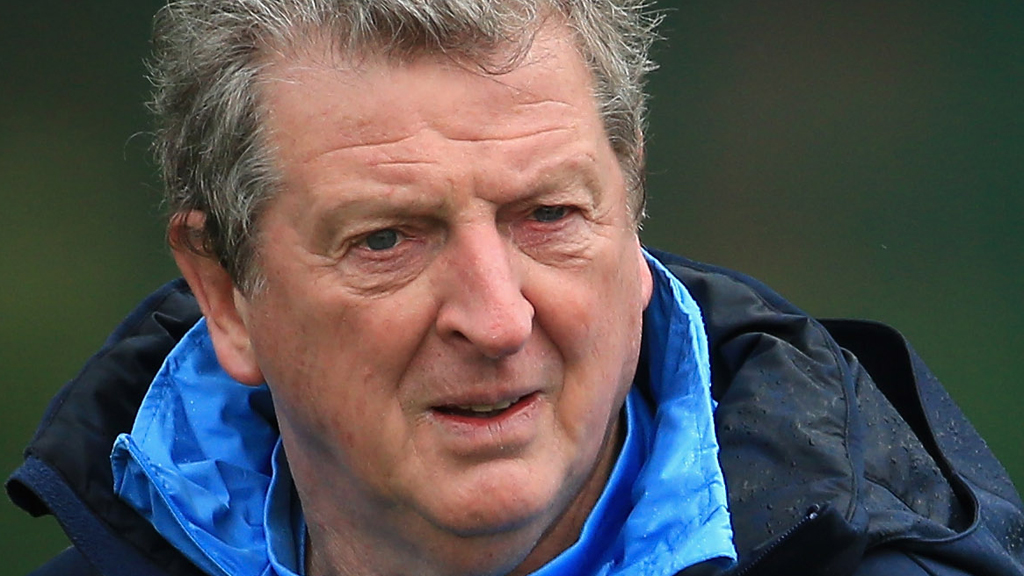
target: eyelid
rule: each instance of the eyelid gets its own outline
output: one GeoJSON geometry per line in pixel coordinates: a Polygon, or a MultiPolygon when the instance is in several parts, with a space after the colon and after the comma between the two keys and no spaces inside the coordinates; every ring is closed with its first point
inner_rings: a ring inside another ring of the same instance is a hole
{"type": "Polygon", "coordinates": [[[443,230],[441,223],[430,219],[411,219],[405,220],[384,221],[368,224],[363,231],[353,231],[341,245],[339,252],[341,257],[354,250],[358,251],[360,258],[385,258],[394,255],[397,250],[412,249],[412,245],[419,245],[436,244],[443,230]],[[397,235],[397,242],[391,248],[374,250],[369,247],[366,242],[373,235],[387,230],[394,231],[397,235]]]}
{"type": "Polygon", "coordinates": [[[532,209],[529,214],[531,218],[540,223],[555,223],[567,217],[576,209],[574,206],[565,204],[543,204],[532,209]],[[539,218],[539,212],[543,210],[554,211],[558,211],[557,217],[550,220],[539,218]]]}
{"type": "Polygon", "coordinates": [[[587,191],[573,188],[565,189],[543,189],[515,200],[502,207],[499,211],[505,213],[506,217],[519,218],[528,218],[539,209],[563,207],[571,211],[585,212],[593,203],[594,199],[587,191]]]}
{"type": "Polygon", "coordinates": [[[407,238],[417,235],[423,226],[405,219],[388,217],[386,218],[368,218],[364,221],[353,223],[349,229],[343,232],[344,239],[342,244],[350,246],[361,244],[369,237],[377,233],[389,230],[393,230],[402,237],[407,238]]]}

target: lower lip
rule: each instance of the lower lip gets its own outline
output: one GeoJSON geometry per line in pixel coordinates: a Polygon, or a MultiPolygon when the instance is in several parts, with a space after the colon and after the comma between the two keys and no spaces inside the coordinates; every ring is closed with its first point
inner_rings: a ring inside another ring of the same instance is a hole
{"type": "Polygon", "coordinates": [[[431,411],[432,419],[459,442],[464,444],[463,448],[476,452],[491,447],[498,447],[504,455],[508,449],[524,443],[532,436],[532,423],[540,405],[537,392],[523,397],[506,409],[491,416],[473,416],[451,413],[435,409],[431,411]]]}

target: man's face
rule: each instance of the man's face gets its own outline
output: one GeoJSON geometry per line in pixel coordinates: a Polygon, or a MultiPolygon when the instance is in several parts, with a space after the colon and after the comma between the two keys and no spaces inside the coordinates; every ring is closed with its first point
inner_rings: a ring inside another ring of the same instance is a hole
{"type": "Polygon", "coordinates": [[[310,522],[381,533],[378,537],[420,539],[442,534],[461,538],[528,530],[535,543],[586,486],[597,463],[614,459],[615,444],[608,440],[637,365],[642,313],[652,286],[626,206],[624,180],[591,98],[588,72],[566,38],[542,33],[522,65],[510,73],[490,77],[441,59],[423,58],[400,64],[369,60],[353,64],[312,50],[304,57],[278,60],[267,70],[263,104],[285,187],[260,220],[261,265],[266,289],[237,303],[257,367],[271,388],[289,461],[310,522]]]}

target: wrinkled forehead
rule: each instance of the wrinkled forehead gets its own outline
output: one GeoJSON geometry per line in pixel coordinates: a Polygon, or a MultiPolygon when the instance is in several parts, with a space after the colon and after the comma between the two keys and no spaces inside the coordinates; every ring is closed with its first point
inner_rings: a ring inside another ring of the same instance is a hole
{"type": "Polygon", "coordinates": [[[264,70],[261,94],[265,127],[279,161],[304,161],[318,152],[315,134],[331,141],[324,147],[338,147],[408,137],[425,127],[454,139],[499,139],[534,130],[539,119],[547,123],[573,112],[573,127],[590,135],[588,139],[604,140],[603,128],[592,91],[590,72],[573,47],[565,28],[545,28],[534,36],[529,52],[518,56],[515,67],[499,72],[482,70],[442,55],[424,55],[400,61],[375,55],[348,58],[325,45],[310,45],[293,55],[280,53],[264,70]],[[544,114],[554,109],[562,112],[544,114]]]}
{"type": "Polygon", "coordinates": [[[265,121],[274,116],[275,94],[281,93],[281,85],[324,85],[313,80],[327,78],[338,88],[334,105],[343,108],[356,117],[361,116],[350,96],[364,92],[375,94],[373,101],[380,105],[389,95],[418,93],[425,99],[435,99],[471,91],[482,84],[490,86],[491,90],[479,92],[483,98],[492,98],[494,106],[506,100],[516,104],[528,104],[540,97],[533,91],[543,83],[538,74],[541,70],[554,70],[563,80],[559,90],[565,98],[587,103],[597,117],[597,103],[594,97],[592,73],[576,48],[573,34],[564,23],[551,20],[521,42],[499,44],[489,48],[487,52],[473,55],[424,51],[398,54],[373,51],[351,52],[328,38],[310,36],[301,44],[291,44],[288,49],[270,52],[262,67],[259,92],[265,121]]]}

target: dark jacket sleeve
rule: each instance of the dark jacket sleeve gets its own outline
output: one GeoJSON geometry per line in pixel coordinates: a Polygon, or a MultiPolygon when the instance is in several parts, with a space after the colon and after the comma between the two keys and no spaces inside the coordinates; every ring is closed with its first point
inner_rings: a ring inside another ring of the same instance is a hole
{"type": "Polygon", "coordinates": [[[101,576],[80,552],[76,547],[69,547],[46,563],[29,574],[29,576],[101,576]]]}
{"type": "Polygon", "coordinates": [[[852,576],[976,576],[946,564],[940,564],[912,553],[894,549],[880,549],[874,551],[863,558],[852,576]]]}

